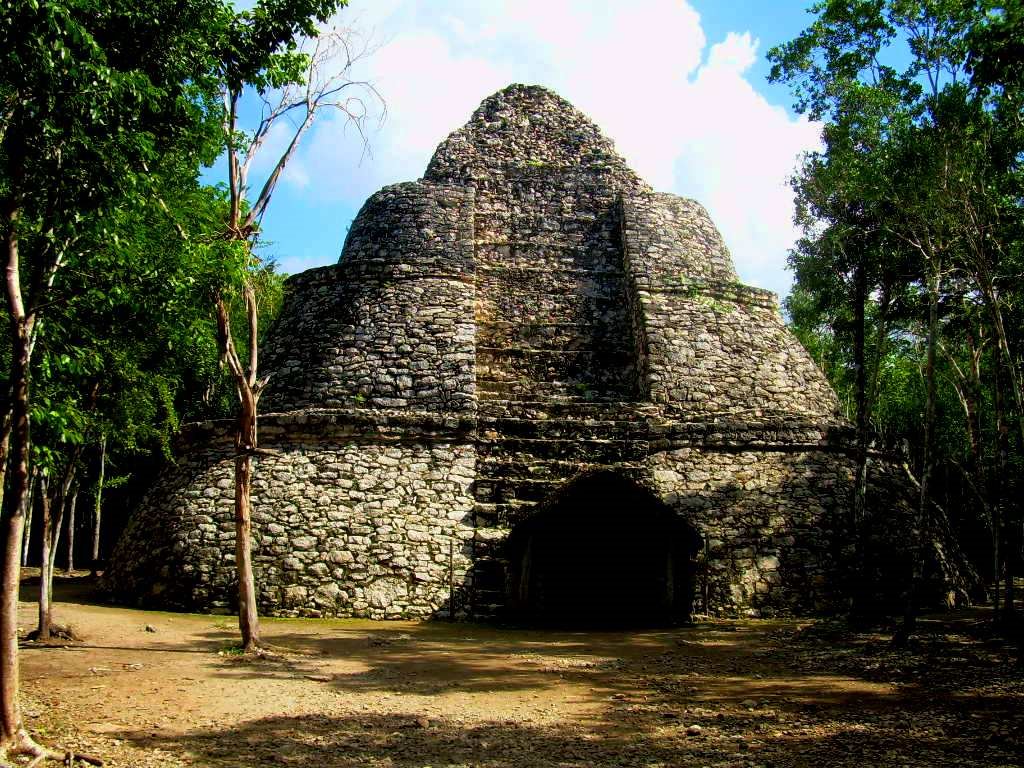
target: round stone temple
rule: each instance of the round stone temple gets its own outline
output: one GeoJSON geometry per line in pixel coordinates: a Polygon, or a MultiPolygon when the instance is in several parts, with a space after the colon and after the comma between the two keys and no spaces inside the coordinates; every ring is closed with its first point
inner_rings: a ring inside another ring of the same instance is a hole
{"type": "MultiPolygon", "coordinates": [[[[275,451],[257,458],[254,483],[255,575],[262,612],[284,615],[396,618],[436,616],[505,618],[551,623],[669,624],[694,613],[756,613],[821,607],[842,599],[845,586],[833,560],[854,473],[849,431],[826,379],[782,321],[774,294],[741,284],[722,238],[703,207],[693,200],[651,191],[589,119],[561,98],[542,87],[513,85],[491,96],[437,148],[422,180],[387,187],[368,199],[351,228],[338,263],[290,277],[281,314],[264,346],[263,371],[272,381],[261,402],[260,444],[275,451]]],[[[122,600],[157,606],[229,611],[234,603],[232,423],[204,423],[183,430],[177,456],[133,516],[112,558],[106,584],[122,600]]],[[[893,470],[879,460],[875,475],[890,478],[893,470]]]]}

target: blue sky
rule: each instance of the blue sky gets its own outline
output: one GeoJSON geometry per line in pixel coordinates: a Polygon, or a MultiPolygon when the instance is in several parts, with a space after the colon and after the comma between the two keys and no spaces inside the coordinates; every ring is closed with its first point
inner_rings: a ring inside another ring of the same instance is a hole
{"type": "MultiPolygon", "coordinates": [[[[375,84],[388,105],[385,121],[371,124],[368,155],[338,115],[324,116],[305,138],[286,173],[263,222],[267,251],[289,273],[337,261],[348,225],[367,196],[385,184],[420,178],[436,145],[451,131],[462,125],[482,99],[513,81],[549,86],[593,118],[631,164],[654,188],[696,198],[708,208],[725,237],[743,281],[785,294],[791,285],[784,258],[796,235],[792,225],[792,194],[786,183],[800,153],[817,146],[819,128],[792,114],[785,88],[767,84],[767,49],[798,34],[809,21],[804,0],[636,0],[627,3],[592,0],[353,0],[334,22],[354,28],[380,47],[355,72],[375,84]]],[[[251,183],[260,185],[258,162],[251,183]]],[[[272,139],[265,154],[273,156],[276,145],[272,139]]]]}

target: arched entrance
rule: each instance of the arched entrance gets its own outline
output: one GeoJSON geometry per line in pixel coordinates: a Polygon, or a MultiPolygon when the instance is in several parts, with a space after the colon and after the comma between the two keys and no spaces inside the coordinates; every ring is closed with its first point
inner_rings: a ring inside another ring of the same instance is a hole
{"type": "Polygon", "coordinates": [[[664,626],[687,620],[693,607],[696,556],[701,542],[695,530],[648,490],[613,472],[600,472],[581,477],[562,490],[537,515],[515,527],[508,540],[508,604],[515,620],[557,625],[664,626]]]}

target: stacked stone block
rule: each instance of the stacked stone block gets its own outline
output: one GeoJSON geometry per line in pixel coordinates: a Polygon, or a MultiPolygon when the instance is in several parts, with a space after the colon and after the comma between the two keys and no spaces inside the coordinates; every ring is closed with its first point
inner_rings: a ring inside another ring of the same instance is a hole
{"type": "MultiPolygon", "coordinates": [[[[595,473],[614,473],[654,494],[701,538],[707,610],[721,613],[816,609],[843,598],[835,553],[841,548],[839,520],[852,484],[849,431],[837,414],[837,401],[820,371],[783,324],[773,294],[740,284],[720,235],[699,203],[650,191],[587,118],[545,88],[512,86],[486,99],[467,124],[440,145],[422,181],[389,187],[370,198],[353,225],[338,265],[293,276],[264,358],[272,383],[264,399],[261,440],[277,453],[259,459],[254,490],[255,559],[261,611],[289,615],[396,617],[499,615],[508,601],[510,532],[551,510],[562,489],[595,473]]],[[[185,431],[178,456],[134,516],[113,558],[107,585],[124,600],[179,607],[229,609],[233,604],[230,425],[206,425],[185,431]]]]}

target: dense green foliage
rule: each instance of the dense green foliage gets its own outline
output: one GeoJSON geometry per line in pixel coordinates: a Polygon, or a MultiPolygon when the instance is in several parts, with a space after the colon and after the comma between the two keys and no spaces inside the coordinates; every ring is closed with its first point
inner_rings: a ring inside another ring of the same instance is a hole
{"type": "MultiPolygon", "coordinates": [[[[269,0],[243,12],[220,0],[167,3],[5,0],[0,4],[2,73],[0,80],[0,197],[5,229],[16,241],[31,350],[30,376],[31,460],[34,467],[58,474],[71,459],[89,470],[103,438],[112,471],[123,476],[154,466],[149,454],[169,456],[171,439],[182,421],[234,416],[238,404],[229,375],[220,369],[215,296],[238,297],[246,280],[258,286],[261,331],[267,329],[280,301],[282,281],[272,266],[252,260],[249,243],[232,242],[229,231],[230,203],[226,190],[201,185],[199,172],[225,150],[226,141],[244,141],[245,136],[225,136],[227,89],[268,91],[301,78],[307,57],[296,50],[297,37],[309,33],[341,4],[335,0],[269,0]]],[[[4,385],[5,450],[12,406],[13,378],[4,385]]],[[[0,346],[0,376],[12,370],[12,346],[0,346]]],[[[244,307],[236,299],[230,311],[244,321],[244,307]]],[[[248,339],[237,341],[245,355],[248,339]]]]}
{"type": "MultiPolygon", "coordinates": [[[[299,50],[298,35],[311,35],[345,0],[261,0],[250,10],[236,11],[229,0],[0,0],[0,218],[5,260],[4,299],[10,342],[0,347],[0,359],[8,373],[0,393],[0,488],[2,492],[0,582],[0,762],[20,753],[36,763],[54,756],[34,742],[24,729],[18,704],[17,598],[23,531],[31,534],[32,490],[37,479],[43,532],[38,638],[50,638],[49,589],[53,549],[65,504],[88,471],[88,445],[126,471],[137,455],[156,452],[169,456],[168,444],[182,418],[231,413],[223,401],[229,389],[217,363],[237,361],[228,330],[231,314],[243,313],[253,333],[238,346],[257,345],[256,323],[277,308],[282,280],[253,256],[259,217],[239,228],[239,215],[247,211],[245,174],[237,174],[237,147],[248,143],[235,118],[239,100],[247,87],[261,94],[301,82],[310,59],[299,50]],[[228,190],[201,187],[199,170],[226,151],[231,171],[228,190]]],[[[261,216],[279,169],[256,203],[261,216]]],[[[130,475],[122,473],[106,485],[123,484],[130,475]]],[[[98,524],[102,484],[96,484],[98,524]]]]}
{"type": "MultiPolygon", "coordinates": [[[[858,427],[858,441],[865,460],[869,447],[902,454],[923,488],[917,529],[924,540],[948,513],[978,569],[990,582],[1006,581],[1021,568],[1021,478],[1024,473],[1024,435],[1022,345],[1024,131],[1021,49],[1024,14],[1019,0],[827,0],[812,7],[817,19],[797,39],[770,51],[773,79],[791,84],[798,110],[823,123],[823,150],[808,155],[793,180],[802,235],[789,260],[797,282],[787,304],[794,330],[825,370],[858,427]]],[[[855,525],[870,526],[871,498],[852,517],[855,525]]]]}

